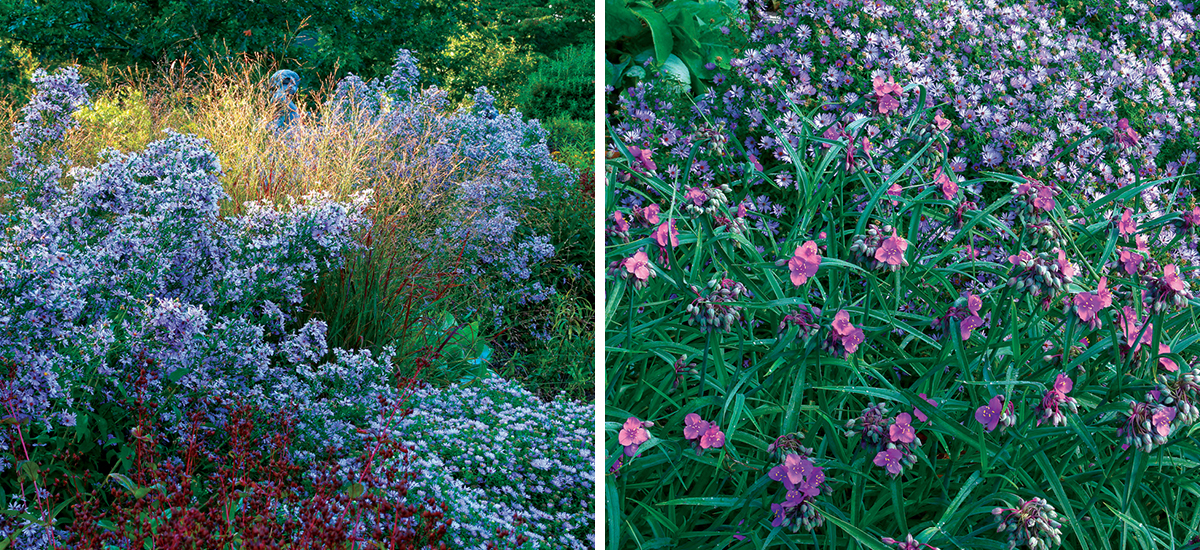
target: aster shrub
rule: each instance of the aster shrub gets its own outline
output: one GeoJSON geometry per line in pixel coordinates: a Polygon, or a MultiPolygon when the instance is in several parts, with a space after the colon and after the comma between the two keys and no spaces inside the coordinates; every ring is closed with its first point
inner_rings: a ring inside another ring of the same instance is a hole
{"type": "Polygon", "coordinates": [[[564,400],[549,405],[509,382],[473,382],[488,393],[431,387],[422,372],[466,347],[464,324],[439,325],[433,315],[466,274],[437,267],[389,265],[399,273],[380,283],[408,317],[389,329],[362,333],[369,341],[347,339],[344,318],[322,315],[319,288],[335,279],[355,284],[355,272],[378,268],[373,255],[395,258],[397,252],[377,245],[423,237],[410,226],[379,227],[388,218],[387,187],[271,194],[230,207],[222,159],[208,139],[173,131],[135,151],[104,150],[94,165],[73,162],[69,151],[80,126],[74,112],[89,102],[77,70],[37,73],[37,91],[13,132],[12,163],[3,182],[5,227],[0,236],[0,527],[0,545],[19,549],[183,547],[408,548],[489,548],[498,539],[531,549],[585,545],[592,456],[579,440],[592,406],[564,400]],[[443,427],[459,425],[464,432],[512,420],[515,416],[546,421],[511,433],[503,447],[465,447],[443,427]],[[502,452],[506,474],[498,477],[458,462],[464,447],[480,454],[502,452]],[[478,406],[476,398],[497,402],[494,408],[478,406]]]}
{"type": "MultiPolygon", "coordinates": [[[[970,140],[988,132],[951,115],[943,75],[918,79],[875,58],[870,68],[840,80],[818,77],[837,67],[860,67],[865,46],[834,56],[820,49],[869,33],[873,40],[933,40],[937,33],[913,28],[924,12],[937,29],[965,16],[1003,18],[1009,30],[1053,14],[1054,6],[784,2],[745,5],[740,52],[725,80],[698,97],[650,79],[617,97],[610,125],[605,204],[608,270],[606,316],[606,514],[608,547],[1033,548],[1181,548],[1200,534],[1195,426],[1197,348],[1190,282],[1197,257],[1190,189],[1196,178],[1179,169],[1112,171],[1113,180],[1061,177],[1055,163],[1068,164],[1088,140],[1097,140],[1112,162],[1131,161],[1120,127],[1094,124],[1037,163],[1004,166],[956,160],[971,154],[970,140]],[[719,425],[721,446],[696,444],[699,429],[719,425]],[[840,95],[821,95],[826,86],[846,88],[840,95]]],[[[958,51],[982,35],[935,47],[900,46],[923,64],[971,54],[958,51]]],[[[1187,7],[1164,4],[1174,18],[1191,22],[1187,7]]],[[[1126,6],[1131,24],[1153,18],[1126,6]]],[[[1163,159],[1132,153],[1143,168],[1163,159]]],[[[1196,101],[1196,94],[1178,93],[1176,104],[1196,101]]],[[[1050,52],[1052,44],[1025,45],[1050,52]]]]}

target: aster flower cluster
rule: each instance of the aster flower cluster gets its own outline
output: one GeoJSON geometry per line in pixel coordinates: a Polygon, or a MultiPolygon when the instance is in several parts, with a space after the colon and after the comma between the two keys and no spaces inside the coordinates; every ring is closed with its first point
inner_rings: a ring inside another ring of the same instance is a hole
{"type": "Polygon", "coordinates": [[[686,311],[689,315],[688,324],[699,326],[701,330],[728,331],[732,329],[733,325],[741,321],[743,307],[735,304],[741,299],[751,297],[749,291],[740,283],[727,278],[710,280],[705,290],[693,285],[691,289],[696,296],[688,306],[686,311]]]}
{"type": "Polygon", "coordinates": [[[530,549],[594,548],[592,514],[595,490],[593,434],[594,406],[561,398],[545,402],[513,382],[491,377],[470,385],[452,385],[443,389],[427,386],[413,391],[404,402],[413,411],[391,425],[379,424],[368,427],[389,432],[410,450],[408,470],[418,474],[411,483],[408,498],[420,500],[430,497],[447,504],[452,522],[446,538],[455,548],[486,549],[499,529],[527,536],[530,549]]]}
{"type": "Polygon", "coordinates": [[[43,207],[52,203],[62,192],[60,181],[67,167],[67,159],[60,146],[69,131],[80,125],[72,116],[75,111],[92,103],[76,67],[65,67],[51,74],[40,68],[35,70],[31,78],[35,91],[29,102],[22,110],[22,120],[16,122],[12,131],[12,159],[6,171],[14,187],[25,194],[25,200],[35,200],[43,207]]]}
{"type": "Polygon", "coordinates": [[[340,81],[326,106],[331,113],[351,113],[380,127],[384,140],[411,148],[413,142],[427,145],[427,154],[411,155],[403,163],[379,166],[382,174],[411,174],[425,185],[420,195],[446,205],[451,213],[440,221],[435,241],[428,246],[458,247],[465,242],[466,273],[494,282],[479,287],[496,308],[508,303],[525,304],[547,300],[556,290],[536,280],[537,266],[556,256],[556,250],[548,236],[533,231],[531,205],[543,195],[542,181],[574,181],[578,176],[553,158],[547,143],[547,132],[537,120],[526,120],[515,110],[503,114],[495,107],[495,98],[484,88],[476,89],[471,105],[449,113],[445,93],[435,88],[419,89],[419,70],[410,51],[398,50],[391,72],[379,80],[363,81],[352,74],[340,81]]]}
{"type": "Polygon", "coordinates": [[[806,455],[788,454],[783,463],[772,468],[768,475],[770,479],[783,483],[785,488],[784,501],[772,503],[771,509],[775,516],[771,523],[773,527],[790,527],[794,533],[803,528],[809,532],[825,523],[824,519],[812,503],[823,491],[828,492],[823,469],[814,465],[806,455]]]}
{"type": "Polygon", "coordinates": [[[1021,502],[1016,508],[1005,508],[997,507],[992,510],[992,514],[998,525],[997,532],[1008,532],[1009,549],[1024,546],[1029,548],[1050,547],[1061,545],[1061,532],[1062,524],[1058,520],[1058,515],[1053,506],[1038,496],[1021,502]]]}

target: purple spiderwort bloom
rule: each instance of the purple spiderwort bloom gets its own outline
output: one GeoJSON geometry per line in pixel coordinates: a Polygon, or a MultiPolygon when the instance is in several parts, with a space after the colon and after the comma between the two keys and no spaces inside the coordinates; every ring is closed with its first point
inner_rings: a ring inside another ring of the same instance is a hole
{"type": "Polygon", "coordinates": [[[1185,288],[1183,280],[1179,277],[1178,268],[1175,264],[1170,264],[1164,267],[1164,275],[1162,280],[1167,284],[1170,289],[1176,292],[1181,292],[1185,288]]]}
{"type": "Polygon", "coordinates": [[[667,248],[668,243],[673,247],[679,247],[679,242],[678,238],[679,232],[675,225],[675,219],[671,219],[660,224],[656,229],[654,233],[654,237],[657,244],[662,248],[667,248]]]}
{"type": "Polygon", "coordinates": [[[625,447],[625,455],[631,457],[636,455],[639,446],[649,440],[649,435],[642,422],[635,417],[629,417],[625,423],[622,430],[618,433],[618,442],[625,447]]]}
{"type": "Polygon", "coordinates": [[[1165,437],[1169,436],[1171,429],[1171,422],[1175,419],[1177,412],[1174,407],[1166,407],[1153,414],[1152,418],[1152,422],[1156,432],[1161,436],[1165,437]]]}
{"type": "Polygon", "coordinates": [[[640,250],[632,256],[626,259],[624,264],[627,271],[631,274],[638,280],[643,282],[648,281],[650,276],[649,259],[647,255],[644,251],[640,250]]]}
{"type": "Polygon", "coordinates": [[[715,423],[710,423],[708,428],[704,434],[700,437],[700,449],[717,448],[723,447],[725,443],[725,435],[715,423]]]}
{"type": "Polygon", "coordinates": [[[877,466],[884,467],[890,475],[894,476],[899,475],[902,470],[902,466],[900,462],[903,453],[896,449],[887,449],[878,453],[872,462],[877,466]]]}
{"type": "MultiPolygon", "coordinates": [[[[923,422],[927,422],[928,418],[926,414],[922,412],[918,408],[914,407],[912,413],[919,421],[923,422]]],[[[937,402],[933,399],[929,398],[925,393],[918,394],[919,397],[935,407],[937,406],[937,402]]]]}
{"type": "Polygon", "coordinates": [[[858,345],[864,341],[865,335],[861,328],[856,327],[849,322],[849,312],[845,310],[839,310],[836,314],[831,326],[835,335],[835,339],[840,341],[848,353],[854,353],[857,349],[858,345]]]}
{"type": "Polygon", "coordinates": [[[967,341],[970,337],[972,331],[984,325],[984,321],[978,314],[982,306],[981,298],[972,294],[968,294],[967,304],[971,315],[964,319],[960,324],[960,335],[963,341],[967,341]]]}
{"type": "Polygon", "coordinates": [[[685,416],[685,425],[684,432],[685,438],[690,440],[699,438],[707,432],[709,428],[709,423],[705,421],[697,413],[691,413],[685,416]]]}
{"type": "Polygon", "coordinates": [[[1126,208],[1123,213],[1118,225],[1119,232],[1122,237],[1127,237],[1136,233],[1137,231],[1137,225],[1136,221],[1132,219],[1132,208],[1126,208]]]}
{"type": "Polygon", "coordinates": [[[904,255],[909,243],[904,239],[899,237],[895,229],[893,229],[893,236],[886,239],[876,251],[875,255],[875,259],[880,262],[895,266],[901,266],[904,262],[904,255]]]}
{"type": "Polygon", "coordinates": [[[815,276],[822,258],[817,252],[817,245],[814,241],[810,240],[796,247],[793,257],[788,260],[788,264],[791,282],[798,287],[806,283],[809,278],[815,276]]]}
{"type": "Polygon", "coordinates": [[[889,428],[889,433],[891,441],[895,443],[912,443],[915,439],[915,430],[910,426],[911,416],[907,413],[901,413],[895,418],[895,422],[889,428]]]}
{"type": "Polygon", "coordinates": [[[944,197],[948,200],[952,200],[957,194],[959,189],[958,184],[942,171],[940,166],[935,173],[934,184],[938,186],[942,190],[944,197]]]}
{"type": "Polygon", "coordinates": [[[1107,278],[1102,276],[1096,293],[1083,292],[1078,294],[1072,299],[1077,313],[1081,321],[1087,323],[1094,329],[1099,328],[1098,312],[1112,305],[1112,293],[1107,287],[1107,278]]]}
{"type": "Polygon", "coordinates": [[[975,419],[986,427],[988,432],[994,431],[999,423],[1003,413],[1004,401],[998,394],[990,400],[988,405],[982,406],[977,409],[975,415],[975,419]]]}

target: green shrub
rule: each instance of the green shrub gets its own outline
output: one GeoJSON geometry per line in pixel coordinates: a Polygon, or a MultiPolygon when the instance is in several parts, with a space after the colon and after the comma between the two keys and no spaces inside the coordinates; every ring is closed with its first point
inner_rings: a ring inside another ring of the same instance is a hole
{"type": "MultiPolygon", "coordinates": [[[[572,45],[559,50],[552,59],[540,64],[521,89],[517,102],[524,115],[541,120],[564,118],[592,122],[595,110],[594,49],[591,45],[572,45]]],[[[591,141],[591,134],[586,138],[591,141]]]]}

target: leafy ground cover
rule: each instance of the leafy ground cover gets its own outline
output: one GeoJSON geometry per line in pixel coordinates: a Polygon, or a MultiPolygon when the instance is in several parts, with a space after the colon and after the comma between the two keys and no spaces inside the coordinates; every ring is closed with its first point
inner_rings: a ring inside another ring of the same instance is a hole
{"type": "Polygon", "coordinates": [[[1192,4],[1121,2],[1106,11],[1070,2],[744,2],[725,32],[735,56],[711,64],[712,79],[686,87],[650,57],[642,81],[611,82],[606,209],[608,296],[606,307],[606,531],[610,548],[1192,548],[1200,545],[1197,341],[1193,296],[1200,210],[1195,203],[1198,77],[1191,45],[1197,29],[1192,4]]]}
{"type": "Polygon", "coordinates": [[[550,228],[570,235],[573,218],[549,210],[580,195],[578,173],[554,158],[540,123],[499,109],[483,87],[467,107],[455,108],[438,88],[421,88],[413,56],[401,49],[385,79],[343,79],[291,125],[275,129],[276,106],[263,88],[259,66],[222,78],[189,79],[183,64],[161,84],[146,82],[114,87],[94,99],[75,68],[35,72],[33,98],[13,119],[2,208],[6,228],[0,239],[0,430],[0,542],[11,548],[582,548],[591,546],[593,405],[568,398],[582,372],[527,386],[498,378],[494,351],[515,342],[550,342],[564,363],[581,362],[591,327],[576,327],[564,344],[542,320],[503,341],[493,335],[540,308],[585,308],[564,274],[589,272],[577,248],[563,259],[550,228]]]}

